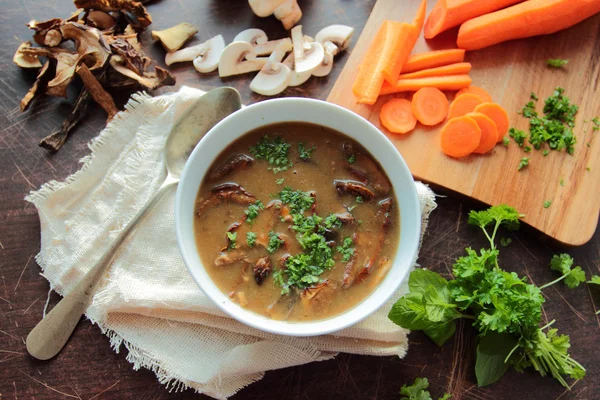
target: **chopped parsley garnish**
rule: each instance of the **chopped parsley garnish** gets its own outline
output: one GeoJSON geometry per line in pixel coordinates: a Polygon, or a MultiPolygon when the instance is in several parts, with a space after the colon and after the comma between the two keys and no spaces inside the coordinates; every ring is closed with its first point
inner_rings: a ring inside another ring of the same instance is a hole
{"type": "Polygon", "coordinates": [[[548,200],[544,202],[543,205],[544,208],[549,208],[551,206],[552,202],[553,201],[548,200]]]}
{"type": "Polygon", "coordinates": [[[276,180],[276,184],[278,185],[282,185],[284,182],[284,178],[280,178],[276,180]]]}
{"type": "Polygon", "coordinates": [[[254,232],[249,231],[249,232],[246,233],[246,240],[249,247],[254,247],[256,242],[257,236],[258,235],[254,232]]]}
{"type": "Polygon", "coordinates": [[[280,239],[278,234],[272,231],[268,233],[269,241],[267,247],[267,251],[271,254],[275,253],[281,246],[285,242],[281,239],[280,239]]]}
{"type": "Polygon", "coordinates": [[[310,209],[315,200],[308,194],[310,193],[299,190],[294,191],[291,187],[287,186],[278,194],[281,201],[289,206],[292,214],[301,214],[310,209]]]}
{"type": "Polygon", "coordinates": [[[350,237],[346,237],[343,241],[342,246],[338,246],[336,247],[336,251],[342,255],[342,257],[341,261],[345,263],[348,262],[353,255],[355,250],[352,246],[353,245],[353,241],[350,237]]]}
{"type": "Polygon", "coordinates": [[[348,163],[352,164],[356,163],[356,156],[354,154],[350,155],[347,159],[348,163]]]}
{"type": "Polygon", "coordinates": [[[253,204],[252,204],[244,211],[247,217],[246,220],[251,226],[253,223],[254,219],[256,219],[258,215],[260,210],[264,210],[264,204],[259,200],[258,200],[253,204]]]}
{"type": "Polygon", "coordinates": [[[594,131],[599,131],[600,129],[600,117],[595,117],[591,120],[594,125],[592,129],[594,131]]]}
{"type": "Polygon", "coordinates": [[[357,204],[358,203],[361,204],[363,203],[363,199],[362,196],[357,196],[355,200],[357,204]]]}
{"type": "Polygon", "coordinates": [[[532,148],[530,146],[526,146],[524,149],[524,152],[531,152],[532,148]]]}
{"type": "Polygon", "coordinates": [[[560,68],[565,65],[568,64],[569,60],[563,59],[548,59],[546,63],[550,67],[556,68],[560,68]]]}
{"type": "Polygon", "coordinates": [[[549,154],[549,150],[545,149],[546,150],[543,150],[542,154],[544,155],[542,156],[547,156],[549,154]]]}
{"type": "Polygon", "coordinates": [[[508,146],[510,142],[510,139],[509,138],[505,136],[505,138],[504,136],[502,142],[505,147],[509,147],[508,146]]]}
{"type": "Polygon", "coordinates": [[[559,182],[561,187],[562,185],[564,188],[565,184],[565,183],[563,179],[561,178],[559,182]]]}
{"type": "Polygon", "coordinates": [[[228,251],[233,249],[236,248],[237,232],[226,232],[228,240],[229,243],[227,249],[228,251]]]}
{"type": "Polygon", "coordinates": [[[298,144],[298,148],[299,158],[304,161],[308,161],[311,157],[312,152],[317,148],[314,145],[311,149],[306,149],[303,142],[299,142],[298,144]]]}
{"type": "Polygon", "coordinates": [[[250,152],[256,159],[268,161],[270,171],[271,169],[275,174],[279,172],[284,171],[291,167],[293,164],[288,157],[288,153],[291,146],[290,144],[279,136],[271,140],[265,134],[259,141],[256,146],[250,147],[250,152]]]}
{"type": "Polygon", "coordinates": [[[538,101],[536,100],[539,100],[538,96],[533,92],[531,92],[530,97],[530,99],[538,101]]]}
{"type": "Polygon", "coordinates": [[[523,147],[526,137],[527,137],[525,132],[514,128],[510,128],[509,132],[509,136],[513,138],[514,141],[521,147],[523,147]]]}
{"type": "Polygon", "coordinates": [[[326,217],[323,224],[327,229],[340,228],[341,228],[342,224],[342,223],[339,219],[336,214],[330,214],[330,215],[326,217]]]}
{"type": "Polygon", "coordinates": [[[530,158],[528,157],[523,157],[520,162],[518,168],[519,171],[523,169],[524,168],[529,165],[529,162],[530,158]]]}

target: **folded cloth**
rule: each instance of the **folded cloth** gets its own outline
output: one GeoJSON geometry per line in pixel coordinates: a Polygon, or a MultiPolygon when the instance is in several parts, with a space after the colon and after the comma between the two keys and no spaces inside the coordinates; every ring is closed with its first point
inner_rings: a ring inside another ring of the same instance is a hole
{"type": "MultiPolygon", "coordinates": [[[[406,285],[380,310],[358,324],[332,335],[304,338],[285,337],[266,333],[246,326],[228,317],[203,294],[189,274],[179,254],[174,229],[174,189],[159,201],[124,244],[101,283],[85,315],[108,336],[115,352],[123,346],[129,351],[127,358],[136,370],[142,367],[153,370],[160,381],[175,390],[189,388],[219,399],[225,399],[247,385],[262,378],[265,371],[333,358],[338,352],[372,355],[396,355],[403,358],[407,350],[407,332],[389,321],[386,316],[393,302],[406,291],[406,285]]],[[[82,168],[62,182],[51,181],[25,198],[37,207],[41,223],[41,249],[36,259],[52,289],[63,295],[68,293],[103,254],[119,232],[159,187],[166,175],[162,152],[165,140],[178,117],[204,92],[183,87],[179,92],[152,98],[145,94],[135,94],[128,104],[90,144],[91,154],[82,160],[82,168]]],[[[433,191],[418,181],[416,185],[421,205],[424,233],[429,214],[435,207],[433,191]]]]}

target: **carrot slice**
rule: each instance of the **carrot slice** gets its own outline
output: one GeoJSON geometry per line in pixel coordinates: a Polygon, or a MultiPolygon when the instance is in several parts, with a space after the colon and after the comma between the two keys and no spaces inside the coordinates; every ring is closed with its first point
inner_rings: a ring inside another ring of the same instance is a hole
{"type": "Polygon", "coordinates": [[[453,27],[457,26],[466,21],[479,16],[490,13],[515,4],[523,0],[438,0],[426,22],[424,30],[424,35],[426,39],[430,39],[442,32],[453,27]]]}
{"type": "Polygon", "coordinates": [[[380,120],[383,126],[391,132],[403,134],[411,131],[415,128],[417,120],[413,114],[412,109],[412,105],[410,101],[405,99],[392,99],[382,106],[380,113],[380,120]]]}
{"type": "Polygon", "coordinates": [[[468,74],[473,66],[467,62],[463,62],[461,63],[456,63],[434,68],[425,69],[417,71],[410,73],[402,74],[397,78],[402,79],[411,79],[427,77],[440,76],[458,75],[463,74],[468,74]]]}
{"type": "Polygon", "coordinates": [[[445,94],[438,89],[429,87],[425,87],[418,90],[414,95],[412,101],[412,111],[417,120],[424,125],[429,126],[437,125],[447,118],[449,105],[445,94]]]}
{"type": "Polygon", "coordinates": [[[508,115],[504,109],[498,104],[489,102],[487,102],[479,105],[475,108],[474,112],[483,114],[487,116],[495,122],[497,127],[498,133],[498,137],[497,142],[501,141],[508,131],[509,125],[509,120],[508,115]]]}
{"type": "Polygon", "coordinates": [[[424,24],[426,13],[426,0],[422,0],[416,15],[415,19],[412,24],[402,24],[397,40],[402,44],[396,53],[394,62],[387,65],[383,70],[384,79],[389,83],[393,83],[397,81],[403,67],[416,43],[424,24]]]}
{"type": "Polygon", "coordinates": [[[432,51],[411,55],[406,61],[401,71],[403,74],[426,69],[432,68],[455,63],[459,63],[464,61],[465,53],[464,49],[451,49],[447,50],[442,50],[432,51]]]}
{"type": "Polygon", "coordinates": [[[389,84],[388,82],[384,82],[380,93],[381,95],[401,92],[416,91],[424,87],[434,87],[440,90],[456,91],[469,86],[472,81],[470,77],[464,73],[460,75],[456,75],[420,78],[414,79],[400,79],[394,84],[389,84]]]}
{"type": "Polygon", "coordinates": [[[465,115],[475,120],[481,130],[481,137],[480,142],[478,146],[472,153],[484,154],[493,149],[497,142],[498,134],[497,126],[494,121],[485,115],[480,113],[470,113],[465,115]]]}
{"type": "Polygon", "coordinates": [[[553,33],[572,26],[600,12],[600,0],[529,0],[522,3],[466,21],[460,28],[457,39],[458,47],[468,50],[476,50],[509,40],[553,33]]]}
{"type": "Polygon", "coordinates": [[[489,93],[482,88],[480,87],[472,85],[468,87],[461,90],[457,92],[456,97],[466,93],[470,93],[474,94],[478,96],[485,102],[493,102],[492,97],[489,93]]]}
{"type": "Polygon", "coordinates": [[[441,147],[443,152],[449,156],[458,158],[466,156],[472,153],[479,145],[481,137],[481,130],[475,120],[467,116],[464,116],[451,119],[445,124],[441,131],[441,147]]]}
{"type": "Polygon", "coordinates": [[[463,116],[471,112],[473,112],[478,105],[483,103],[483,100],[479,96],[469,93],[467,93],[456,97],[450,106],[449,111],[449,118],[453,118],[463,116]]]}

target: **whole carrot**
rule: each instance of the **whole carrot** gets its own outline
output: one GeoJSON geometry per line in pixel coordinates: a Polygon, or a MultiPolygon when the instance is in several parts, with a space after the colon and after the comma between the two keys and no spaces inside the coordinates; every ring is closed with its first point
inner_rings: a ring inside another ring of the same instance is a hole
{"type": "Polygon", "coordinates": [[[600,12],[600,0],[529,0],[505,9],[472,19],[464,23],[460,28],[457,41],[458,47],[467,50],[476,50],[497,44],[505,41],[553,33],[572,26],[600,12]]]}

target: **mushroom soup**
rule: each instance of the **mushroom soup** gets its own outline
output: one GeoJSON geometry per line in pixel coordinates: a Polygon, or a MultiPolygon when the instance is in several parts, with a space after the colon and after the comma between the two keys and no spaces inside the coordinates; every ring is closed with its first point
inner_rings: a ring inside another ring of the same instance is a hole
{"type": "Polygon", "coordinates": [[[233,143],[219,155],[204,179],[198,192],[194,225],[196,242],[201,260],[215,284],[234,301],[246,309],[277,320],[308,321],[332,317],[353,307],[366,298],[384,278],[392,263],[399,241],[399,213],[389,180],[377,162],[358,143],[336,131],[316,125],[293,122],[266,126],[250,132],[233,143]]]}

